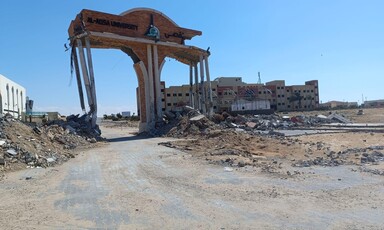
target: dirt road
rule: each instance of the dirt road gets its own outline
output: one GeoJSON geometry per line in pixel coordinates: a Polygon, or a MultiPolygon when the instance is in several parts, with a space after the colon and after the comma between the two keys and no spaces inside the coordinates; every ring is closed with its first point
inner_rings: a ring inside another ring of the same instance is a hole
{"type": "Polygon", "coordinates": [[[289,177],[271,174],[264,174],[247,167],[231,171],[221,166],[209,164],[188,154],[156,144],[165,140],[161,138],[142,139],[131,134],[132,129],[104,128],[102,133],[111,142],[100,148],[81,153],[74,159],[54,168],[40,169],[28,169],[7,174],[6,178],[0,182],[0,225],[2,229],[382,229],[384,225],[384,177],[356,171],[356,166],[322,167],[300,168],[300,174],[289,177]]]}

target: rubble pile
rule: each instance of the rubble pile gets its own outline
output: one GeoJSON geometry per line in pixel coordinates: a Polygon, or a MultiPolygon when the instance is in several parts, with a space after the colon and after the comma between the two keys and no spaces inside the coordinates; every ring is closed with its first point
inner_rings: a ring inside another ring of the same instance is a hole
{"type": "Polygon", "coordinates": [[[190,107],[186,106],[183,111],[177,112],[165,112],[164,119],[164,123],[157,128],[154,135],[158,136],[181,137],[200,135],[207,135],[211,129],[212,130],[234,129],[237,131],[246,131],[252,133],[258,133],[261,131],[269,131],[268,134],[273,135],[280,136],[284,134],[273,131],[278,130],[296,129],[320,126],[334,122],[341,123],[350,123],[350,120],[341,115],[336,113],[332,113],[328,116],[320,115],[315,116],[301,115],[290,117],[285,115],[281,116],[276,114],[266,115],[237,115],[233,116],[225,112],[221,114],[215,114],[209,118],[202,115],[196,110],[194,110],[190,107]]]}
{"type": "Polygon", "coordinates": [[[51,121],[46,125],[51,126],[56,125],[61,127],[66,130],[67,130],[68,133],[78,135],[89,138],[90,139],[97,139],[101,140],[101,131],[98,125],[97,124],[95,128],[92,128],[91,125],[90,118],[88,114],[85,114],[79,117],[79,114],[75,115],[71,115],[66,118],[66,121],[60,120],[55,120],[51,121]]]}
{"type": "Polygon", "coordinates": [[[325,156],[321,157],[317,156],[316,158],[312,159],[304,160],[300,160],[297,162],[292,164],[292,166],[297,167],[308,167],[316,165],[323,166],[336,166],[344,164],[358,164],[356,165],[365,164],[377,164],[384,161],[384,154],[378,150],[384,150],[384,146],[371,146],[366,148],[353,148],[342,151],[337,152],[331,151],[324,152],[325,156]]]}
{"type": "Polygon", "coordinates": [[[299,115],[291,117],[287,116],[280,116],[276,114],[266,115],[244,115],[230,116],[226,118],[224,122],[220,123],[223,127],[234,128],[239,128],[244,129],[248,131],[256,130],[265,131],[269,131],[279,129],[292,129],[306,127],[313,127],[331,123],[335,122],[338,123],[351,123],[351,121],[339,114],[333,113],[328,116],[321,115],[313,116],[303,115],[299,115]]]}
{"type": "MultiPolygon", "coordinates": [[[[209,118],[195,111],[188,110],[188,112],[168,113],[166,120],[170,128],[162,135],[183,139],[176,141],[163,142],[159,144],[169,147],[178,149],[190,153],[194,156],[202,158],[213,164],[217,164],[227,167],[244,167],[259,168],[262,172],[275,173],[281,173],[285,175],[295,175],[301,173],[294,168],[317,166],[332,167],[343,165],[364,165],[377,164],[384,161],[384,146],[375,146],[365,147],[366,140],[361,138],[364,147],[357,147],[351,148],[346,145],[339,149],[332,147],[334,142],[323,142],[317,139],[310,141],[302,141],[301,138],[286,136],[278,130],[312,129],[323,128],[322,125],[333,123],[350,123],[351,121],[342,115],[333,112],[328,115],[297,115],[291,116],[274,114],[268,115],[231,115],[227,113],[216,114],[209,118]],[[185,137],[190,137],[190,140],[185,140],[185,137]]],[[[371,132],[370,137],[375,137],[371,132]]]]}
{"type": "Polygon", "coordinates": [[[75,116],[70,117],[67,121],[55,121],[39,126],[32,127],[18,120],[12,118],[12,116],[6,116],[0,119],[0,144],[1,148],[0,155],[0,170],[5,171],[28,167],[47,167],[62,163],[71,158],[75,157],[73,149],[80,147],[91,147],[92,143],[96,143],[99,138],[96,130],[91,130],[83,124],[81,119],[76,120],[75,116]]]}
{"type": "Polygon", "coordinates": [[[164,124],[159,126],[155,131],[154,129],[154,135],[159,136],[176,137],[174,138],[183,137],[201,135],[205,135],[209,134],[211,129],[212,130],[221,128],[212,121],[192,108],[185,105],[183,111],[175,113],[171,112],[166,112],[164,118],[164,124]]]}

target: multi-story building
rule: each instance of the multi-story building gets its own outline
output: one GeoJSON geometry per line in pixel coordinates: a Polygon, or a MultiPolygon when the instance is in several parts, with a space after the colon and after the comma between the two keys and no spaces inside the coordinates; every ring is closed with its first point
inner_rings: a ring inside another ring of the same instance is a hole
{"type": "MultiPolygon", "coordinates": [[[[309,110],[319,108],[319,99],[318,80],[307,81],[304,85],[296,85],[286,86],[284,80],[279,80],[268,82],[264,84],[248,84],[242,81],[242,77],[220,77],[211,82],[213,105],[214,112],[230,111],[233,104],[239,101],[259,101],[258,105],[264,101],[269,101],[268,106],[277,111],[304,110],[309,110]]],[[[188,85],[165,87],[165,83],[161,82],[161,91],[163,95],[162,103],[163,107],[163,111],[175,111],[180,110],[183,105],[194,106],[190,104],[190,86],[188,85]]],[[[195,84],[192,87],[192,93],[195,93],[195,84]]]]}
{"type": "Polygon", "coordinates": [[[365,108],[380,108],[384,107],[384,100],[382,99],[378,100],[376,100],[364,101],[363,106],[365,108]]]}

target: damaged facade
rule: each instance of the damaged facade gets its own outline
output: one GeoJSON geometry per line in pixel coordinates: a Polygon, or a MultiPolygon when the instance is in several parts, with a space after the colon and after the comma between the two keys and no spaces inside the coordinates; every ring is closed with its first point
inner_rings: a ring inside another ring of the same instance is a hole
{"type": "Polygon", "coordinates": [[[81,109],[90,116],[92,127],[96,127],[97,111],[97,106],[95,80],[92,61],[91,48],[118,49],[125,53],[132,59],[138,82],[138,89],[137,93],[140,122],[139,127],[139,132],[149,131],[154,128],[156,123],[161,122],[163,115],[160,76],[166,57],[173,58],[178,61],[189,66],[190,92],[195,92],[196,97],[189,97],[189,102],[203,113],[212,113],[212,98],[208,63],[209,51],[185,44],[185,40],[190,40],[194,37],[203,34],[199,31],[180,27],[171,19],[157,10],[146,8],[135,8],[117,15],[83,9],[71,23],[68,30],[70,43],[72,50],[71,54],[72,66],[77,79],[81,109]],[[89,109],[85,105],[83,86],[85,88],[89,109]],[[193,82],[198,83],[199,87],[192,87],[193,82]]]}
{"type": "MultiPolygon", "coordinates": [[[[247,107],[254,110],[267,109],[272,109],[278,111],[311,110],[319,107],[319,92],[317,80],[308,81],[303,85],[296,85],[286,86],[284,80],[278,80],[269,82],[262,84],[247,83],[243,82],[241,77],[220,77],[211,82],[213,101],[213,108],[214,112],[231,111],[233,107],[239,110],[247,107]],[[252,106],[246,102],[247,106],[243,106],[239,109],[239,104],[245,104],[245,101],[251,101],[252,106]]],[[[183,106],[187,105],[191,106],[189,102],[190,93],[188,85],[164,87],[166,83],[162,82],[162,107],[163,111],[177,111],[183,106]]]]}

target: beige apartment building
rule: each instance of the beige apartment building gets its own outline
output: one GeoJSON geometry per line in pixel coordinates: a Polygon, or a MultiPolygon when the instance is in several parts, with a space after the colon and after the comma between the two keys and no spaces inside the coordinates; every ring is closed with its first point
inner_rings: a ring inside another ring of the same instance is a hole
{"type": "MultiPolygon", "coordinates": [[[[211,82],[214,113],[215,112],[231,111],[231,106],[238,103],[240,101],[258,101],[258,104],[267,104],[262,101],[269,101],[268,106],[275,111],[311,110],[319,107],[319,97],[318,80],[307,81],[304,85],[294,85],[286,86],[284,80],[278,80],[267,82],[264,84],[250,84],[243,82],[241,77],[220,77],[211,82]]],[[[183,106],[188,105],[194,107],[191,92],[194,93],[196,85],[192,85],[192,92],[189,85],[173,86],[166,88],[164,82],[161,82],[162,104],[162,111],[177,111],[181,110],[183,106]]]]}

